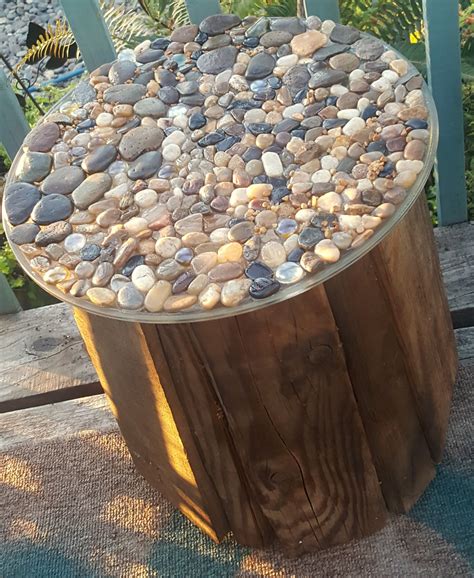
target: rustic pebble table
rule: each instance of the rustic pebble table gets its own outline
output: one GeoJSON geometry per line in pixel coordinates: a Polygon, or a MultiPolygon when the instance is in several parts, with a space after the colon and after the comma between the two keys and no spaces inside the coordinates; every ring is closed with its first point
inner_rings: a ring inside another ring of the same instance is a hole
{"type": "Polygon", "coordinates": [[[410,63],[382,42],[355,29],[316,18],[248,19],[222,14],[176,30],[169,37],[145,42],[112,64],[102,66],[29,134],[11,169],[3,206],[4,226],[13,250],[26,271],[47,291],[74,306],[77,322],[138,470],[211,538],[221,540],[230,530],[241,544],[259,548],[274,543],[288,553],[300,553],[365,536],[384,526],[389,512],[406,512],[424,491],[442,454],[457,363],[453,334],[423,189],[433,164],[437,140],[436,110],[422,78],[410,63]]]}

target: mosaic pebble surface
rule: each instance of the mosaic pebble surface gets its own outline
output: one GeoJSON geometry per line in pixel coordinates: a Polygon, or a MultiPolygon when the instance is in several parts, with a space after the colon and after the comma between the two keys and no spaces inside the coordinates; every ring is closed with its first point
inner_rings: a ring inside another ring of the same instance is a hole
{"type": "Polygon", "coordinates": [[[397,211],[424,168],[430,136],[430,124],[420,76],[410,64],[379,41],[352,28],[316,18],[241,19],[223,13],[175,30],[170,37],[144,42],[135,49],[133,58],[102,66],[89,76],[96,98],[85,104],[65,103],[29,134],[5,192],[4,209],[9,239],[27,258],[32,271],[64,293],[98,306],[133,312],[168,313],[236,307],[253,300],[262,301],[338,262],[345,253],[364,244],[397,211]]]}

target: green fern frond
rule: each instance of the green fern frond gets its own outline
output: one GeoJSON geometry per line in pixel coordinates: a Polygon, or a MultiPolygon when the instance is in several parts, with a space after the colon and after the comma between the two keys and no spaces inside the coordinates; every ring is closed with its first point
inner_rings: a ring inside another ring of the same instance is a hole
{"type": "Polygon", "coordinates": [[[173,23],[174,27],[179,27],[190,23],[189,17],[185,1],[183,0],[177,0],[173,5],[171,16],[173,23]]]}
{"type": "Polygon", "coordinates": [[[129,7],[125,5],[115,5],[112,0],[101,0],[100,5],[104,19],[109,30],[112,39],[117,50],[132,46],[138,43],[145,38],[156,33],[154,22],[148,15],[140,11],[136,11],[135,7],[129,7]]]}

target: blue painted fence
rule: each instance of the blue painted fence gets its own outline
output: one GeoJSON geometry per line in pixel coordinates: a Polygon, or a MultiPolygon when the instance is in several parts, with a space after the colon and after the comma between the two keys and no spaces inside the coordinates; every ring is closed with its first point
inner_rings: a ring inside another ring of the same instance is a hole
{"type": "MultiPolygon", "coordinates": [[[[422,0],[424,11],[427,42],[427,56],[429,83],[438,109],[440,130],[440,139],[436,167],[439,221],[443,226],[467,220],[467,199],[464,169],[463,117],[461,95],[460,42],[457,0],[422,0]]],[[[115,53],[111,39],[98,7],[97,0],[61,0],[67,18],[81,51],[88,70],[92,70],[101,64],[115,59],[115,53]]],[[[0,75],[0,108],[2,121],[0,125],[0,142],[4,143],[11,157],[18,150],[25,132],[25,122],[19,114],[10,88],[6,86],[4,76],[0,75]]],[[[317,15],[324,19],[339,20],[339,0],[305,0],[306,15],[317,15]]],[[[191,21],[197,23],[207,16],[220,11],[219,0],[185,0],[191,21]]]]}

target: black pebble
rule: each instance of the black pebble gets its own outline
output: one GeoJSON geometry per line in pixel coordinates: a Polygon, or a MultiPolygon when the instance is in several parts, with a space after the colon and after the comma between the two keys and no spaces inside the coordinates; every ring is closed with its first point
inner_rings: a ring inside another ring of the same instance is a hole
{"type": "Polygon", "coordinates": [[[135,255],[130,258],[127,262],[122,269],[121,273],[126,276],[130,277],[136,267],[140,265],[144,264],[144,256],[140,255],[135,255]]]}
{"type": "Polygon", "coordinates": [[[264,278],[258,278],[253,280],[251,285],[249,291],[250,296],[256,299],[261,299],[266,298],[278,292],[280,288],[280,283],[274,279],[264,278]]]}
{"type": "Polygon", "coordinates": [[[245,275],[250,279],[254,280],[260,278],[270,278],[274,275],[272,269],[262,262],[258,261],[254,261],[247,267],[245,271],[245,275]]]}

